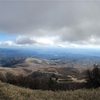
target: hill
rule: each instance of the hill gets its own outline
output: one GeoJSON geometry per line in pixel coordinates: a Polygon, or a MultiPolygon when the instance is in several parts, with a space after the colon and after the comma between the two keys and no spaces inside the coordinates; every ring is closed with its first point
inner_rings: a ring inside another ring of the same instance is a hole
{"type": "Polygon", "coordinates": [[[34,90],[22,88],[12,85],[8,85],[10,84],[0,82],[0,100],[100,100],[100,88],[98,89],[90,89],[92,90],[83,89],[71,91],[54,91],[56,92],[52,91],[48,91],[34,90]]]}

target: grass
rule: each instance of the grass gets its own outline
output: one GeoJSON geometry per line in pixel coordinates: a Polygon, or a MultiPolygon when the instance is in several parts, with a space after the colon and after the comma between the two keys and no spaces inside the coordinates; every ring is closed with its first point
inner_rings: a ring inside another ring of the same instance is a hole
{"type": "Polygon", "coordinates": [[[71,91],[55,91],[57,92],[50,91],[34,90],[22,88],[17,86],[12,85],[5,83],[0,82],[0,100],[100,100],[100,88],[96,89],[86,90],[88,89],[83,89],[71,91]]]}
{"type": "Polygon", "coordinates": [[[33,58],[28,58],[24,61],[27,63],[37,61],[38,63],[42,63],[42,60],[41,59],[33,58]]]}

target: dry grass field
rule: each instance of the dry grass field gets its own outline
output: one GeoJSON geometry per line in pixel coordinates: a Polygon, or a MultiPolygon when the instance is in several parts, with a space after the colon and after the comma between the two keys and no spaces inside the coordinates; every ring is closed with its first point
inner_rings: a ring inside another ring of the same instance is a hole
{"type": "Polygon", "coordinates": [[[0,82],[0,100],[100,100],[100,88],[98,89],[90,89],[92,90],[83,89],[71,91],[49,91],[35,90],[27,89],[12,85],[5,83],[0,82]]]}

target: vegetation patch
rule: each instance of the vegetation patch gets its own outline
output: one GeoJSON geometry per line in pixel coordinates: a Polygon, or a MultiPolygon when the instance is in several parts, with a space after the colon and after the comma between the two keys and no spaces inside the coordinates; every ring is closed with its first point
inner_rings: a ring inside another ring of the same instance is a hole
{"type": "Polygon", "coordinates": [[[28,89],[17,87],[19,86],[8,85],[10,84],[0,82],[0,100],[100,100],[100,88],[96,89],[82,89],[71,91],[50,91],[34,90],[28,89]]]}

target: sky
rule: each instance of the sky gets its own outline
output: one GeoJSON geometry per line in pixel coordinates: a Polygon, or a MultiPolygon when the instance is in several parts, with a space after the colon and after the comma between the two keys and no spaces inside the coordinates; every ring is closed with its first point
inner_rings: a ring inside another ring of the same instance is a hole
{"type": "Polygon", "coordinates": [[[96,48],[100,47],[100,0],[0,0],[0,47],[5,46],[25,46],[44,45],[54,46],[65,47],[78,47],[89,48],[93,47],[96,48]]]}

